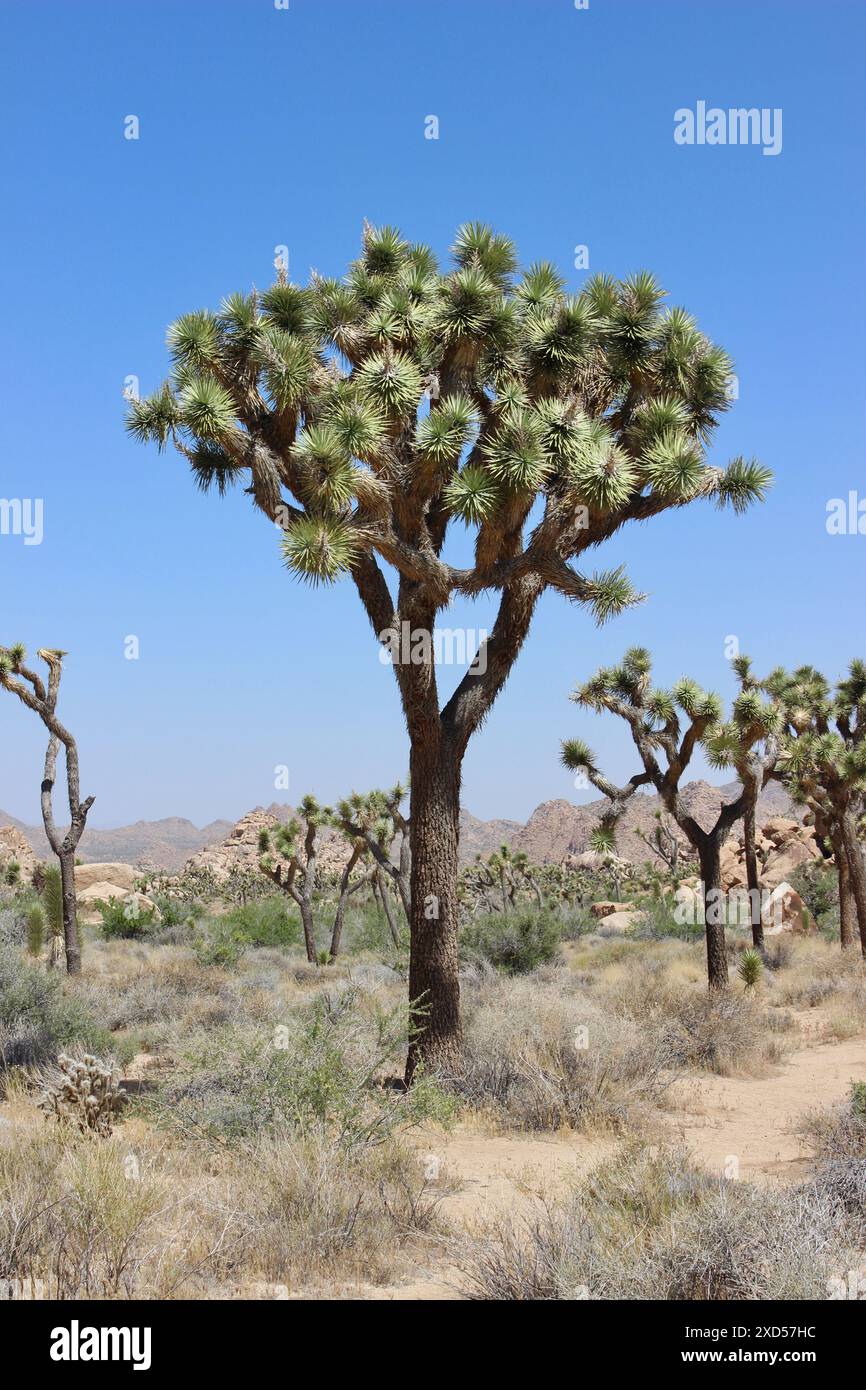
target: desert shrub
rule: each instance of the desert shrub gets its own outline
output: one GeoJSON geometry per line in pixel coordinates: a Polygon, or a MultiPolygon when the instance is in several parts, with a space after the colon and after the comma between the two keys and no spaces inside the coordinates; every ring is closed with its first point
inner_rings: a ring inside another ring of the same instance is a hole
{"type": "Polygon", "coordinates": [[[237,965],[249,946],[249,942],[241,931],[224,919],[216,919],[197,932],[192,941],[192,948],[196,959],[203,968],[216,967],[230,969],[237,965]]]}
{"type": "Polygon", "coordinates": [[[628,929],[628,937],[638,940],[658,940],[673,939],[691,942],[698,940],[703,934],[703,926],[699,923],[687,921],[681,923],[676,920],[677,903],[672,895],[639,895],[636,905],[641,915],[628,929]]]}
{"type": "Polygon", "coordinates": [[[543,1206],[522,1222],[502,1218],[471,1242],[462,1262],[469,1296],[478,1299],[618,1299],[711,1301],[826,1298],[828,1278],[846,1266],[848,1231],[840,1228],[837,1206],[813,1185],[770,1191],[743,1182],[720,1180],[698,1170],[684,1150],[651,1151],[632,1145],[608,1166],[596,1170],[585,1183],[566,1198],[543,1206]]]}
{"type": "Polygon", "coordinates": [[[256,947],[279,947],[286,948],[298,945],[302,937],[301,925],[297,913],[290,910],[284,897],[271,896],[250,901],[234,908],[223,919],[226,926],[248,945],[256,947]]]}
{"type": "Polygon", "coordinates": [[[431,1181],[418,1154],[391,1140],[373,1149],[354,1153],[318,1132],[299,1138],[293,1131],[279,1128],[244,1145],[240,1157],[257,1176],[239,1197],[245,1247],[244,1258],[255,1263],[261,1278],[292,1283],[307,1280],[362,1279],[366,1282],[383,1282],[394,1272],[396,1250],[408,1237],[437,1231],[439,1205],[450,1189],[443,1176],[431,1181]]]}
{"type": "Polygon", "coordinates": [[[525,974],[555,960],[559,954],[562,937],[562,923],[560,918],[550,910],[525,907],[509,913],[479,916],[463,927],[460,936],[461,959],[466,963],[488,962],[498,970],[509,975],[525,974]]]}
{"type": "Polygon", "coordinates": [[[545,1130],[593,1125],[621,1128],[634,1118],[642,1103],[659,1097],[666,1085],[671,1056],[662,1030],[643,1027],[605,1010],[556,971],[548,977],[537,975],[510,979],[479,978],[464,990],[466,1044],[464,1069],[456,1084],[460,1093],[474,1106],[491,1109],[505,1124],[521,1130],[545,1130]]]}
{"type": "Polygon", "coordinates": [[[768,1037],[762,1012],[751,999],[727,991],[716,994],[699,994],[685,993],[677,998],[671,1013],[669,1036],[674,1057],[679,1064],[702,1069],[724,1075],[736,1072],[777,1057],[776,1044],[768,1037]]]}
{"type": "Polygon", "coordinates": [[[65,994],[61,979],[26,961],[12,947],[0,947],[0,1074],[13,1067],[30,1067],[53,1061],[64,1047],[77,1043],[91,1051],[111,1050],[109,1034],[73,993],[65,994]]]}
{"type": "Polygon", "coordinates": [[[127,1141],[115,1135],[95,1145],[65,1127],[16,1128],[0,1146],[0,1279],[43,1282],[42,1295],[51,1298],[115,1298],[254,1297],[262,1279],[297,1285],[303,1280],[383,1282],[401,1271],[401,1250],[437,1232],[437,1208],[449,1189],[444,1173],[431,1182],[416,1154],[394,1141],[354,1154],[319,1133],[301,1138],[291,1129],[275,1129],[212,1156],[204,1174],[200,1154],[166,1146],[164,1134],[130,1152],[127,1141]]]}
{"type": "MultiPolygon", "coordinates": [[[[59,1128],[22,1136],[0,1150],[0,1278],[44,1281],[45,1296],[58,1299],[131,1297],[137,1288],[144,1264],[154,1258],[154,1239],[159,1212],[168,1199],[160,1184],[146,1176],[130,1182],[124,1163],[128,1151],[113,1139],[97,1145],[59,1128]]],[[[164,1259],[168,1251],[160,1246],[159,1253],[164,1259]]]]}
{"type": "Polygon", "coordinates": [[[819,925],[824,925],[827,920],[835,917],[838,921],[838,876],[834,868],[826,861],[821,859],[811,861],[796,868],[790,878],[791,886],[796,890],[819,925]]]}
{"type": "Polygon", "coordinates": [[[866,1081],[852,1083],[847,1103],[841,1107],[810,1117],[806,1124],[806,1131],[812,1143],[817,1164],[816,1182],[820,1189],[838,1201],[857,1226],[861,1241],[866,1235],[866,1081]]]}
{"type": "Polygon", "coordinates": [[[382,1141],[398,1123],[416,1123],[425,1118],[447,1119],[454,1106],[430,1078],[422,1077],[406,1096],[381,1084],[383,1071],[405,1049],[407,1026],[404,1008],[366,1018],[358,1011],[356,991],[348,990],[338,1002],[325,995],[270,1031],[236,1025],[189,1042],[175,1070],[148,1107],[157,1121],[182,1130],[188,1137],[221,1144],[237,1142],[280,1125],[298,1134],[325,1133],[342,1147],[352,1149],[382,1141]]]}
{"type": "Polygon", "coordinates": [[[158,924],[156,911],[152,908],[141,908],[137,898],[133,896],[126,900],[112,899],[106,902],[101,901],[96,904],[100,917],[100,932],[105,939],[147,940],[152,936],[158,924]]]}
{"type": "Polygon", "coordinates": [[[400,948],[395,947],[385,915],[380,906],[373,899],[360,903],[353,903],[346,912],[343,930],[343,948],[346,954],[358,954],[366,952],[390,960],[408,951],[408,930],[401,905],[394,900],[392,910],[400,939],[400,948]]]}

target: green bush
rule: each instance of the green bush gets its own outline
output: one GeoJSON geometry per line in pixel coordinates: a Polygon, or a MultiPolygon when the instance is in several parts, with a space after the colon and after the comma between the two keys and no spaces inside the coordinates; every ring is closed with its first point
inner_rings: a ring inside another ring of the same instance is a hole
{"type": "Polygon", "coordinates": [[[101,919],[100,928],[104,939],[120,939],[141,940],[149,938],[158,924],[157,915],[154,909],[141,907],[134,896],[125,901],[116,899],[96,903],[101,919]]]}
{"type": "Polygon", "coordinates": [[[272,896],[250,901],[233,909],[224,919],[229,928],[250,947],[279,947],[288,948],[299,944],[302,936],[301,926],[298,915],[289,909],[288,903],[283,896],[272,896]]]}
{"type": "Polygon", "coordinates": [[[250,944],[248,940],[239,929],[231,925],[227,919],[218,919],[206,925],[193,939],[192,948],[199,964],[204,967],[217,967],[230,969],[237,965],[250,944]]]}
{"type": "Polygon", "coordinates": [[[419,1123],[426,1119],[448,1120],[457,1102],[440,1091],[433,1079],[422,1076],[407,1095],[381,1085],[382,1068],[403,1056],[407,1033],[405,1008],[365,1017],[358,1011],[356,991],[349,991],[336,1001],[326,996],[269,1031],[246,1027],[229,1027],[192,1044],[148,1107],[158,1122],[183,1131],[187,1137],[223,1144],[241,1141],[270,1129],[287,1127],[298,1135],[325,1134],[347,1151],[379,1142],[391,1135],[397,1123],[419,1123]]]}
{"type": "Polygon", "coordinates": [[[80,1001],[63,992],[62,978],[24,960],[18,951],[8,947],[0,947],[0,1074],[13,1067],[30,1067],[53,1061],[61,1050],[77,1043],[91,1051],[112,1054],[111,1036],[80,1001]]]}
{"type": "Polygon", "coordinates": [[[479,916],[463,928],[460,938],[461,957],[466,962],[486,961],[502,972],[510,975],[525,974],[557,958],[562,940],[562,921],[551,910],[526,907],[510,913],[479,916]]]}

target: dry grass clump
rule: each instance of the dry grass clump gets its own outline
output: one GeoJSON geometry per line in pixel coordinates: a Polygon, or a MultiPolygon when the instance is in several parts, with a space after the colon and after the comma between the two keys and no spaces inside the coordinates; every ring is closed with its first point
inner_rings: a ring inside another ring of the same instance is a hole
{"type": "Polygon", "coordinates": [[[853,1083],[846,1105],[811,1116],[804,1127],[811,1142],[817,1163],[816,1184],[841,1204],[857,1226],[862,1240],[866,1240],[866,1082],[853,1083]]]}
{"type": "Polygon", "coordinates": [[[632,1145],[607,1169],[598,1171],[564,1201],[545,1204],[523,1223],[505,1217],[473,1237],[461,1261],[468,1297],[483,1300],[543,1299],[734,1300],[827,1298],[828,1280],[849,1266],[851,1235],[832,1196],[813,1185],[777,1191],[712,1178],[695,1168],[684,1150],[652,1151],[632,1145]]]}
{"type": "Polygon", "coordinates": [[[263,1281],[289,1286],[387,1280],[401,1272],[408,1257],[439,1236],[437,1210],[449,1187],[444,1179],[430,1183],[417,1156],[393,1141],[353,1155],[320,1133],[300,1140],[292,1131],[272,1132],[203,1160],[201,1152],[159,1141],[134,1121],[99,1141],[52,1127],[21,1124],[0,1143],[0,1279],[41,1286],[43,1296],[57,1299],[212,1298],[247,1296],[263,1281]]]}
{"type": "Polygon", "coordinates": [[[472,1105],[489,1110],[510,1128],[535,1131],[592,1126],[621,1128],[636,1119],[643,1105],[659,1098],[669,1081],[672,1054],[662,1031],[642,1028],[637,1022],[603,1009],[590,993],[575,987],[573,979],[561,969],[512,978],[477,976],[465,988],[466,1066],[457,1088],[472,1105]]]}
{"type": "Polygon", "coordinates": [[[780,1003],[803,1009],[821,1008],[826,1015],[825,1034],[842,1040],[866,1029],[866,966],[859,951],[853,950],[842,953],[837,943],[829,943],[818,936],[803,942],[798,942],[783,970],[777,976],[774,998],[780,1003]]]}

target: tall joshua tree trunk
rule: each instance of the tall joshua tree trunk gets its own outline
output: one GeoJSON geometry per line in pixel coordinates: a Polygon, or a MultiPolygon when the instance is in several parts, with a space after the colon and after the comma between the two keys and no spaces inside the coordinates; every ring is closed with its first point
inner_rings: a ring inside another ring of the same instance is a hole
{"type": "Polygon", "coordinates": [[[405,1081],[410,1084],[423,1052],[425,1066],[453,1075],[459,1068],[462,1045],[458,967],[458,912],[457,891],[461,758],[439,729],[432,731],[429,742],[413,739],[410,761],[411,785],[410,839],[411,843],[410,936],[411,940],[409,995],[422,1014],[415,1022],[424,1032],[410,1042],[405,1081]]]}
{"type": "Polygon", "coordinates": [[[755,800],[750,796],[746,802],[743,819],[744,829],[744,846],[753,946],[763,954],[765,950],[764,932],[761,911],[761,892],[756,845],[756,813],[755,800]]]}
{"type": "Polygon", "coordinates": [[[720,837],[712,834],[705,834],[697,845],[698,850],[704,896],[703,908],[707,955],[709,988],[714,991],[727,989],[729,983],[724,918],[724,898],[721,890],[720,837]]]}
{"type": "Polygon", "coordinates": [[[855,903],[862,953],[866,957],[866,865],[864,861],[863,850],[857,834],[856,816],[851,810],[847,810],[840,817],[840,830],[848,866],[851,892],[855,903]]]}
{"type": "Polygon", "coordinates": [[[851,875],[843,838],[839,825],[835,823],[830,836],[837,873],[840,916],[840,943],[843,951],[854,947],[857,939],[857,909],[852,886],[851,875]]]}

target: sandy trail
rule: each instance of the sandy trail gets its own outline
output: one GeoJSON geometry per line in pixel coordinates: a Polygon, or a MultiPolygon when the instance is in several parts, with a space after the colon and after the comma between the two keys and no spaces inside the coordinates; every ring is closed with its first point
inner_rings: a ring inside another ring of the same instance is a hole
{"type": "Polygon", "coordinates": [[[813,1111],[843,1102],[853,1081],[866,1079],[866,1037],[804,1046],[789,1054],[768,1077],[705,1077],[684,1079],[676,1083],[668,1099],[677,1113],[666,1116],[665,1125],[672,1137],[681,1137],[698,1160],[712,1172],[723,1172],[736,1159],[740,1177],[761,1181],[795,1181],[807,1172],[809,1148],[796,1132],[802,1120],[813,1111]]]}

